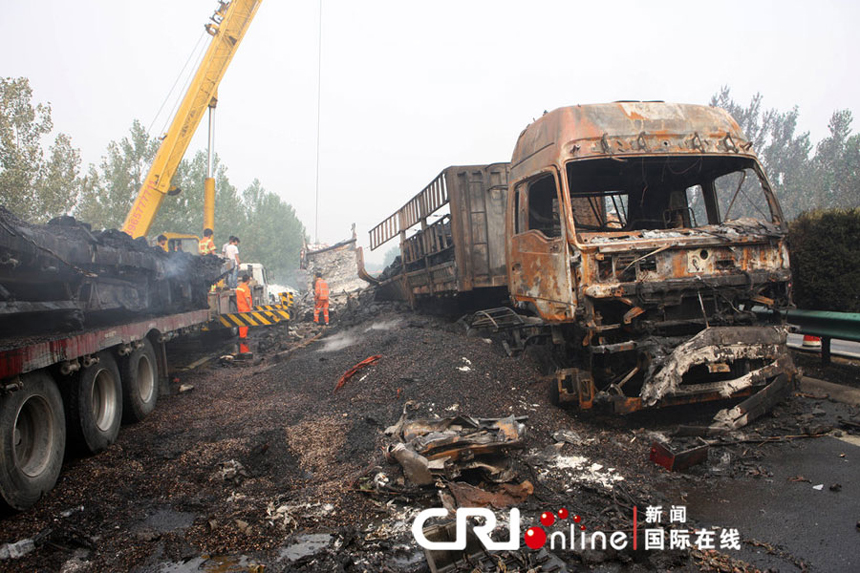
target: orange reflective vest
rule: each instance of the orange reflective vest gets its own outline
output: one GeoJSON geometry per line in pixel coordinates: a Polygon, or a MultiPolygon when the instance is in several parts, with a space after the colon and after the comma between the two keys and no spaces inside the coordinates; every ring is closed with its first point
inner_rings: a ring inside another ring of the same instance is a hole
{"type": "Polygon", "coordinates": [[[236,296],[237,308],[239,312],[247,312],[252,310],[252,299],[251,290],[249,284],[243,282],[238,285],[236,289],[236,296]]]}
{"type": "Polygon", "coordinates": [[[318,278],[315,284],[315,300],[329,300],[329,289],[327,284],[325,280],[318,278]]]}
{"type": "Polygon", "coordinates": [[[210,237],[205,237],[199,240],[198,249],[200,255],[213,254],[217,251],[213,239],[210,237]]]}

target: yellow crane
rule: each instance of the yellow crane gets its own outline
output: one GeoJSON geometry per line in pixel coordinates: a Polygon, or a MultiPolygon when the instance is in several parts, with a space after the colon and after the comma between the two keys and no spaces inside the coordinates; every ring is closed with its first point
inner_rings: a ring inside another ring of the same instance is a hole
{"type": "Polygon", "coordinates": [[[212,112],[217,102],[217,88],[252,20],[263,0],[233,0],[219,2],[219,6],[206,25],[206,30],[213,38],[174,117],[143,183],[122,227],[123,231],[135,238],[146,236],[164,198],[170,191],[171,181],[202,118],[205,109],[210,108],[209,159],[207,177],[204,183],[204,228],[214,229],[214,210],[215,190],[213,169],[212,112]]]}

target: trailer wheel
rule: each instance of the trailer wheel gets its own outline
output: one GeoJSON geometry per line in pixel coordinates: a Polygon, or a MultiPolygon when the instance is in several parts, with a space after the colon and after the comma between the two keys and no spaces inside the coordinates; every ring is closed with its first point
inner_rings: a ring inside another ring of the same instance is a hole
{"type": "Polygon", "coordinates": [[[158,370],[155,352],[149,340],[144,339],[142,346],[121,360],[120,367],[123,401],[123,422],[132,423],[141,421],[154,410],[159,395],[158,370]]]}
{"type": "Polygon", "coordinates": [[[22,376],[23,388],[0,398],[0,499],[13,510],[24,510],[32,506],[55,485],[61,470],[66,440],[66,429],[62,398],[52,378],[44,370],[22,376]]]}
{"type": "Polygon", "coordinates": [[[103,351],[98,354],[99,361],[91,366],[83,369],[75,381],[68,385],[66,396],[66,411],[68,433],[82,449],[93,454],[99,453],[114,443],[118,435],[122,419],[122,389],[119,372],[115,360],[109,352],[103,351]]]}

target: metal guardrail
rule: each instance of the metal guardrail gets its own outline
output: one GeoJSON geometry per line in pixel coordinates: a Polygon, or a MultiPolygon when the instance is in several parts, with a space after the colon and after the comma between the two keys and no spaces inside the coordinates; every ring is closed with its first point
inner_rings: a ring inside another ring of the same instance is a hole
{"type": "Polygon", "coordinates": [[[812,311],[811,310],[788,310],[786,319],[789,324],[797,325],[801,333],[829,339],[850,340],[860,343],[860,313],[846,313],[827,311],[812,311]]]}
{"type": "MultiPolygon", "coordinates": [[[[847,313],[828,311],[815,311],[795,309],[786,311],[780,311],[790,325],[796,326],[799,333],[807,335],[821,337],[821,351],[822,363],[829,364],[831,360],[831,339],[860,342],[860,313],[847,313]]],[[[761,316],[771,316],[774,311],[759,307],[752,310],[761,316]]]]}
{"type": "Polygon", "coordinates": [[[796,309],[787,311],[787,322],[792,325],[797,325],[800,333],[808,335],[821,337],[821,354],[822,364],[829,364],[831,360],[831,339],[856,341],[860,343],[860,313],[845,313],[829,311],[813,311],[796,309]]]}

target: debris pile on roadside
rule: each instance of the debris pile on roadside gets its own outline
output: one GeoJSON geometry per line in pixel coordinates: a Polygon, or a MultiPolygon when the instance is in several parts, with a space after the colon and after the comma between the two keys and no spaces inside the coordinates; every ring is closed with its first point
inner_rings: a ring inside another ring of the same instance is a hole
{"type": "Polygon", "coordinates": [[[350,298],[355,297],[369,285],[359,277],[359,263],[360,255],[356,245],[355,229],[353,225],[352,238],[331,246],[325,245],[307,245],[302,253],[301,268],[295,272],[303,293],[297,302],[296,314],[306,320],[311,320],[307,313],[312,313],[313,307],[314,280],[317,272],[321,273],[329,288],[330,296],[330,312],[333,317],[346,306],[350,298]]]}
{"type": "Polygon", "coordinates": [[[388,467],[375,467],[356,481],[359,491],[389,495],[411,495],[415,497],[428,497],[415,489],[432,485],[438,492],[441,501],[447,508],[492,506],[499,509],[523,502],[533,491],[533,486],[527,480],[518,483],[512,457],[514,450],[521,450],[524,446],[525,426],[521,423],[526,418],[510,416],[504,418],[480,419],[464,416],[407,420],[408,412],[411,403],[407,403],[399,421],[384,431],[391,441],[385,446],[385,455],[388,467]],[[392,472],[390,464],[399,465],[401,472],[392,472]]]}

